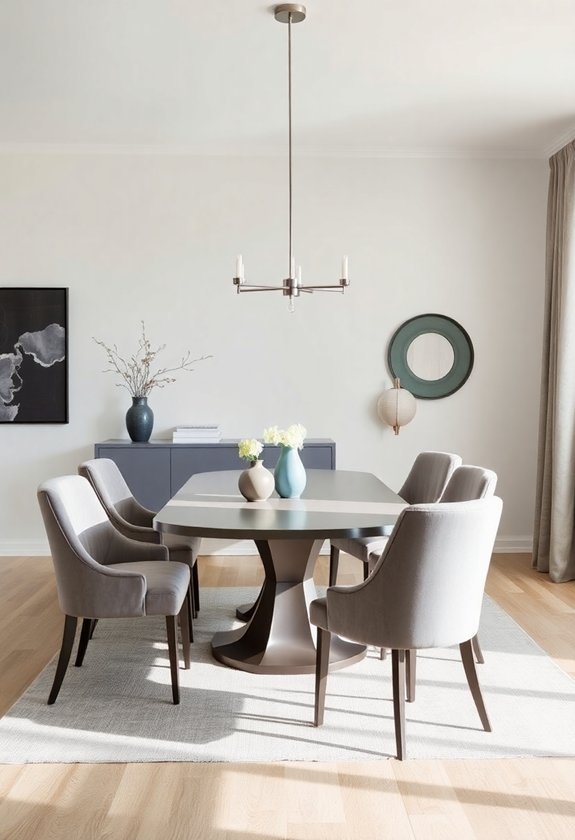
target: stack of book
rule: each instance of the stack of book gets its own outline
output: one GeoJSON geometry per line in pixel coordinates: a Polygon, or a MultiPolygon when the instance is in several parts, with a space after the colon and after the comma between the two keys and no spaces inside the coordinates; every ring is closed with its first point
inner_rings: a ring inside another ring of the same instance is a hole
{"type": "Polygon", "coordinates": [[[222,437],[220,428],[218,424],[193,424],[176,427],[173,432],[173,443],[213,443],[221,441],[222,437]]]}

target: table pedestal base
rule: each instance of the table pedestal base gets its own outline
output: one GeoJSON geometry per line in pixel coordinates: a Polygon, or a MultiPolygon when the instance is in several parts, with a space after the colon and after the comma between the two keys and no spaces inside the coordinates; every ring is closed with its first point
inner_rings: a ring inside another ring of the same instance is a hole
{"type": "MultiPolygon", "coordinates": [[[[285,540],[255,541],[267,576],[246,626],[236,630],[216,633],[212,641],[212,651],[216,659],[232,667],[255,673],[285,674],[314,673],[316,654],[315,643],[316,629],[309,623],[309,604],[317,595],[312,574],[323,540],[285,540]]],[[[347,642],[333,635],[330,652],[330,665],[332,669],[345,667],[363,658],[366,652],[365,646],[347,642]]]]}

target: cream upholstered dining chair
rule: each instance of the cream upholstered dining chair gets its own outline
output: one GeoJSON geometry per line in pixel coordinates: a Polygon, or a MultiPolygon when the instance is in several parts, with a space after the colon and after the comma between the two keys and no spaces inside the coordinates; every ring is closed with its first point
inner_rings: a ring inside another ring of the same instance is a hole
{"type": "MultiPolygon", "coordinates": [[[[458,455],[444,452],[428,451],[421,453],[417,456],[405,481],[397,494],[409,504],[424,503],[432,503],[439,500],[453,471],[463,462],[458,455]]],[[[331,539],[330,553],[329,586],[336,584],[340,550],[362,561],[364,565],[364,580],[368,577],[370,560],[377,560],[385,547],[389,535],[394,527],[390,525],[388,534],[381,537],[331,539]]]]}
{"type": "MultiPolygon", "coordinates": [[[[185,563],[189,566],[191,573],[191,594],[192,613],[195,618],[199,607],[199,588],[197,564],[197,557],[201,541],[199,537],[188,539],[167,535],[162,539],[161,534],[153,529],[152,524],[155,512],[141,505],[132,494],[117,464],[112,459],[99,458],[86,461],[79,465],[78,472],[90,482],[114,526],[126,537],[144,542],[157,543],[163,542],[168,547],[170,560],[185,563]]],[[[193,641],[193,630],[190,624],[190,633],[193,641]]]]}
{"type": "MultiPolygon", "coordinates": [[[[462,465],[454,471],[441,497],[439,502],[457,502],[485,498],[494,495],[497,483],[497,476],[494,471],[474,465],[462,465]]],[[[483,664],[484,660],[477,633],[473,638],[472,643],[477,662],[483,664]]]]}
{"type": "Polygon", "coordinates": [[[48,538],[54,565],[59,603],[65,615],[63,638],[54,680],[48,701],[52,705],[58,696],[69,661],[79,617],[83,620],[76,665],[82,664],[89,640],[92,622],[96,619],[165,615],[172,685],[173,704],[179,704],[179,685],[176,617],[180,618],[185,668],[190,666],[189,611],[189,568],[185,563],[168,563],[168,551],[164,546],[143,543],[125,538],[111,523],[89,482],[84,477],[71,475],[48,480],[38,487],[38,499],[48,538]]]}
{"type": "Polygon", "coordinates": [[[491,731],[476,672],[471,641],[478,628],[485,582],[502,508],[501,499],[493,496],[475,501],[411,506],[402,511],[379,561],[367,580],[356,586],[328,587],[326,597],[310,602],[310,619],[318,628],[314,725],[319,726],[323,723],[331,633],[335,633],[349,640],[392,649],[392,680],[396,746],[398,759],[406,758],[405,721],[405,663],[407,650],[459,645],[467,681],[484,729],[491,731]]]}

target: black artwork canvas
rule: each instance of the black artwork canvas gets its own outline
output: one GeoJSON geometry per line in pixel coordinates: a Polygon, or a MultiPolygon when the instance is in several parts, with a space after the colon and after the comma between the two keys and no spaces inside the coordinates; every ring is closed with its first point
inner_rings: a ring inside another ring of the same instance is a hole
{"type": "Polygon", "coordinates": [[[0,288],[0,423],[68,423],[68,349],[67,288],[0,288]]]}

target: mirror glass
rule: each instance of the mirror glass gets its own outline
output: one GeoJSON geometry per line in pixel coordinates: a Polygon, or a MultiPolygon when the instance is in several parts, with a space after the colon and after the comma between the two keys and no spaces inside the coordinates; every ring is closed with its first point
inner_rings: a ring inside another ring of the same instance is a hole
{"type": "Polygon", "coordinates": [[[436,313],[427,313],[409,319],[400,325],[389,341],[387,359],[389,370],[393,378],[399,378],[402,387],[411,392],[417,398],[434,400],[449,396],[459,390],[471,374],[474,362],[474,353],[472,341],[465,329],[452,318],[436,313]]]}
{"type": "Polygon", "coordinates": [[[453,366],[455,357],[452,345],[444,336],[437,333],[425,333],[418,336],[412,341],[407,350],[407,362],[411,371],[422,380],[432,381],[440,379],[447,375],[453,366]]]}

